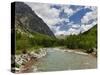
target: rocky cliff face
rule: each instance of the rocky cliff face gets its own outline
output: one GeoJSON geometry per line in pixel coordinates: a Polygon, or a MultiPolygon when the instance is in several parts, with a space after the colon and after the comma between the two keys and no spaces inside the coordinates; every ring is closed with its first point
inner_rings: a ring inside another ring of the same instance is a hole
{"type": "Polygon", "coordinates": [[[47,25],[45,22],[44,24],[44,22],[41,18],[37,16],[35,12],[33,11],[32,10],[28,5],[22,2],[15,2],[15,23],[16,29],[20,29],[19,28],[22,30],[27,31],[31,33],[37,32],[41,34],[44,34],[50,36],[55,37],[53,33],[47,25]]]}

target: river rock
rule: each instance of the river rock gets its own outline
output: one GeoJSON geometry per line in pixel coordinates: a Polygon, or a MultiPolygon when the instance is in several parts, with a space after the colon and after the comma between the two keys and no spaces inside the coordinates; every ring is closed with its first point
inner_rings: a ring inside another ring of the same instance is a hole
{"type": "MultiPolygon", "coordinates": [[[[23,71],[27,69],[28,68],[22,69],[23,68],[23,64],[24,66],[29,60],[30,62],[31,58],[35,60],[36,59],[38,59],[44,57],[47,53],[46,48],[40,48],[40,52],[38,53],[36,53],[33,51],[29,53],[29,52],[25,54],[17,55],[15,55],[15,62],[18,66],[19,64],[19,68],[15,67],[16,68],[19,70],[19,73],[21,68],[21,71],[23,71]]],[[[33,70],[36,71],[37,69],[33,67],[33,70]]],[[[16,69],[15,70],[16,72],[16,69]]]]}

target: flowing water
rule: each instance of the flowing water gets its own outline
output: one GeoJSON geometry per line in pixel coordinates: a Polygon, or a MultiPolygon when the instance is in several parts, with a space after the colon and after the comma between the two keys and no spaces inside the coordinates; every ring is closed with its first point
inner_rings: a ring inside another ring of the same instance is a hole
{"type": "Polygon", "coordinates": [[[47,55],[39,60],[37,63],[37,67],[38,71],[57,71],[66,70],[70,70],[85,69],[90,69],[98,67],[97,66],[97,62],[96,57],[85,55],[81,55],[76,53],[70,52],[65,52],[58,50],[55,48],[47,48],[47,55]]]}

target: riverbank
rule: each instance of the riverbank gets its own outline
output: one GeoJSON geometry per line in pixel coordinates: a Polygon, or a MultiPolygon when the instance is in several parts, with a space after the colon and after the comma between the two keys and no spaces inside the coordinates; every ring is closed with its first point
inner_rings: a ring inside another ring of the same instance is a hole
{"type": "Polygon", "coordinates": [[[58,47],[61,49],[65,52],[71,52],[83,55],[90,55],[94,57],[97,57],[97,51],[95,47],[93,50],[93,52],[89,52],[91,53],[87,52],[87,50],[81,49],[70,49],[63,47],[58,47]]]}
{"type": "Polygon", "coordinates": [[[31,70],[35,72],[37,70],[35,65],[34,67],[33,65],[37,62],[35,61],[39,61],[37,60],[47,55],[47,53],[46,48],[41,48],[40,47],[39,52],[35,52],[33,49],[33,51],[22,54],[15,55],[15,68],[12,69],[14,69],[16,73],[22,73],[26,71],[28,72],[28,69],[30,72],[30,69],[33,69],[31,70]]]}
{"type": "Polygon", "coordinates": [[[82,55],[89,55],[95,57],[97,57],[97,53],[96,52],[97,50],[94,51],[90,53],[86,52],[86,50],[82,49],[69,49],[65,47],[55,47],[54,46],[55,50],[59,50],[65,52],[70,52],[82,55]]]}
{"type": "Polygon", "coordinates": [[[68,49],[60,47],[58,47],[60,48],[56,47],[53,49],[58,50],[63,52],[67,52],[71,53],[69,52],[78,54],[83,55],[87,55],[89,54],[77,49],[73,50],[74,49],[68,49]]]}
{"type": "MultiPolygon", "coordinates": [[[[14,68],[16,72],[16,73],[37,72],[37,71],[41,71],[41,69],[39,70],[39,66],[37,67],[37,65],[36,65],[39,62],[39,63],[44,62],[42,61],[40,62],[40,60],[42,60],[42,59],[46,59],[45,61],[46,61],[45,63],[48,65],[47,62],[49,62],[50,61],[50,63],[51,63],[51,60],[53,60],[52,63],[54,63],[55,64],[54,66],[56,67],[55,65],[56,65],[53,59],[55,59],[55,56],[57,59],[64,61],[66,60],[66,62],[64,62],[65,64],[67,64],[67,59],[68,59],[72,61],[71,59],[74,58],[73,56],[81,56],[82,58],[85,58],[87,60],[87,59],[89,57],[89,58],[96,59],[95,57],[94,58],[92,54],[88,54],[88,53],[83,52],[82,50],[76,49],[73,50],[73,49],[67,49],[62,47],[53,47],[53,48],[51,47],[51,48],[40,48],[40,52],[37,53],[37,52],[32,51],[24,54],[17,55],[15,56],[16,58],[15,58],[15,62],[18,65],[14,68]],[[45,58],[49,58],[50,55],[50,60],[45,58]],[[47,57],[45,57],[47,55],[47,57]],[[70,57],[69,55],[71,55],[70,57]],[[67,57],[67,59],[65,57],[67,57]],[[56,54],[56,53],[58,53],[56,54]],[[63,55],[63,54],[65,54],[63,55]],[[54,55],[52,56],[52,55],[54,55]],[[60,56],[60,55],[62,55],[60,56]],[[63,59],[65,59],[63,60],[63,59]],[[56,56],[57,55],[57,56],[56,56]],[[67,56],[68,56],[68,57],[67,56]],[[72,58],[71,57],[72,57],[72,58]],[[71,58],[71,59],[70,59],[71,58]],[[46,61],[47,60],[47,61],[46,61]]],[[[77,60],[78,60],[78,62],[80,61],[81,64],[81,61],[83,61],[82,64],[84,65],[83,63],[85,60],[84,61],[82,60],[80,58],[78,59],[78,58],[75,58],[76,60],[75,60],[77,62],[77,60]]],[[[89,63],[86,61],[85,63],[89,63]]],[[[63,66],[63,62],[61,62],[63,66]]],[[[43,65],[46,65],[43,63],[43,65]]],[[[71,66],[69,66],[70,64],[68,65],[69,67],[71,66]]],[[[52,66],[52,64],[50,64],[52,66]]],[[[89,67],[91,67],[90,65],[89,67]]],[[[59,65],[60,66],[60,64],[59,65]]],[[[73,59],[74,60],[74,59],[73,59]]],[[[58,60],[57,60],[58,61],[58,60]]],[[[58,63],[58,62],[57,62],[58,63]]],[[[71,62],[72,63],[72,62],[71,62]]],[[[74,63],[73,63],[74,64],[74,63]]],[[[77,64],[77,63],[76,63],[77,64]]],[[[91,65],[91,64],[90,64],[91,65]]],[[[66,68],[66,67],[65,68],[66,68]]]]}

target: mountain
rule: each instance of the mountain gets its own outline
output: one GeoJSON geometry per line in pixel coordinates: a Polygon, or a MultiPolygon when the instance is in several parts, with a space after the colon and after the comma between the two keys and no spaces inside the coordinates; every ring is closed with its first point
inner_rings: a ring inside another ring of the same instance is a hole
{"type": "Polygon", "coordinates": [[[56,39],[55,36],[46,23],[39,17],[38,16],[28,5],[22,2],[14,2],[12,6],[13,13],[12,14],[13,19],[12,17],[12,24],[15,20],[15,30],[13,26],[14,26],[13,24],[12,27],[11,31],[12,29],[11,33],[12,31],[12,35],[14,31],[16,34],[15,36],[16,40],[15,38],[16,42],[15,41],[16,45],[15,43],[16,48],[15,46],[16,50],[16,55],[18,52],[18,54],[22,53],[23,50],[28,50],[26,51],[35,50],[39,51],[38,50],[37,48],[43,47],[47,47],[52,46],[52,44],[55,40],[56,39]]]}
{"type": "Polygon", "coordinates": [[[94,36],[92,35],[97,36],[97,25],[96,25],[87,31],[82,34],[85,35],[89,35],[94,36]]]}
{"type": "Polygon", "coordinates": [[[44,24],[44,22],[41,18],[37,16],[35,12],[26,4],[22,2],[15,2],[15,23],[16,29],[17,31],[21,31],[31,33],[38,33],[46,35],[53,37],[55,37],[53,33],[47,25],[45,22],[44,24]]]}
{"type": "Polygon", "coordinates": [[[83,49],[87,51],[85,52],[89,52],[88,53],[94,50],[95,49],[97,49],[97,25],[96,25],[89,30],[83,33],[81,33],[78,35],[71,35],[67,37],[66,38],[66,44],[67,48],[76,49],[83,49]]]}

